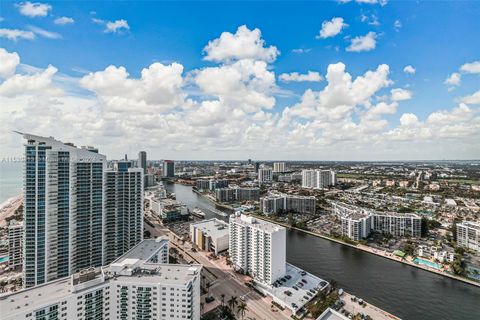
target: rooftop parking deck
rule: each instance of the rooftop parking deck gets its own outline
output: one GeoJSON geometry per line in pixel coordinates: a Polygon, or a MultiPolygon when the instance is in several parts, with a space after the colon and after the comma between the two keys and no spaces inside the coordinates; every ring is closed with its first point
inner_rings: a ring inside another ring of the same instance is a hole
{"type": "Polygon", "coordinates": [[[262,287],[261,289],[268,295],[272,296],[273,300],[286,308],[290,309],[293,313],[297,312],[319,292],[324,290],[328,287],[328,282],[293,265],[286,263],[286,273],[284,277],[279,280],[271,287],[262,287]]]}

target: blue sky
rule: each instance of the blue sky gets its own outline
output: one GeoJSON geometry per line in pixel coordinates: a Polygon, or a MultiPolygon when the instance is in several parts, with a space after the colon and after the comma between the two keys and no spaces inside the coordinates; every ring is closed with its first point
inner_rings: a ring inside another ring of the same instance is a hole
{"type": "MultiPolygon", "coordinates": [[[[10,53],[17,52],[22,64],[17,67],[16,73],[26,72],[24,65],[44,69],[51,65],[58,69],[53,81],[64,89],[63,98],[78,98],[93,103],[90,107],[105,112],[105,99],[96,87],[75,84],[90,72],[99,72],[110,66],[124,66],[132,78],[140,78],[142,69],[156,62],[166,65],[176,62],[182,65],[184,81],[181,92],[198,104],[206,100],[230,100],[216,92],[205,92],[193,79],[200,70],[233,64],[232,60],[214,61],[208,60],[207,44],[226,32],[233,34],[244,24],[249,31],[259,28],[264,48],[275,47],[280,52],[267,66],[277,79],[266,95],[275,99],[274,106],[260,105],[258,110],[249,109],[240,121],[246,125],[241,131],[248,131],[249,116],[262,111],[281,117],[284,110],[298,104],[307,89],[320,93],[328,83],[325,79],[328,66],[342,62],[352,77],[361,76],[383,64],[388,65],[390,84],[379,87],[367,100],[355,101],[345,115],[353,125],[360,123],[364,108],[383,100],[377,98],[388,94],[395,88],[409,91],[412,98],[400,100],[394,112],[383,113],[381,118],[387,121],[378,132],[372,133],[370,137],[380,141],[378,153],[371,155],[368,151],[368,132],[362,129],[363,138],[359,142],[345,137],[338,139],[325,133],[332,130],[318,125],[302,138],[313,140],[303,145],[313,151],[297,156],[321,158],[327,153],[336,159],[401,158],[478,158],[480,151],[475,138],[479,134],[478,105],[475,99],[467,104],[469,119],[452,118],[467,129],[437,136],[431,132],[436,130],[425,123],[431,114],[443,110],[451,113],[465,98],[480,90],[480,72],[460,72],[461,65],[480,61],[480,44],[478,32],[480,28],[480,1],[392,1],[377,3],[361,0],[345,3],[334,1],[285,2],[158,2],[150,1],[80,2],[68,1],[35,3],[49,6],[45,13],[21,14],[25,2],[1,1],[0,29],[34,32],[34,39],[0,39],[0,46],[10,53]],[[397,154],[393,154],[387,137],[393,136],[403,114],[414,114],[423,127],[408,134],[413,139],[410,143],[402,136],[397,154]],[[318,72],[322,81],[285,82],[279,79],[280,74],[296,72],[303,75],[309,71],[318,72]],[[347,26],[338,33],[326,38],[318,37],[323,23],[340,17],[347,26]],[[374,48],[357,51],[346,51],[355,37],[362,37],[374,33],[374,48]],[[122,20],[129,26],[106,32],[107,23],[122,20]],[[462,81],[448,85],[445,81],[453,73],[458,73],[462,81]],[[356,153],[349,152],[349,143],[365,146],[356,153]],[[62,17],[72,18],[73,22],[59,25],[54,21],[62,17]],[[425,150],[421,155],[410,152],[412,145],[425,150]],[[429,133],[422,140],[413,138],[428,129],[429,133]],[[403,72],[407,65],[413,66],[415,73],[403,72]],[[458,147],[458,141],[463,141],[464,145],[458,147]],[[450,144],[457,146],[453,151],[450,144]]],[[[201,146],[189,147],[188,132],[180,143],[183,147],[167,144],[165,151],[150,150],[154,157],[193,158],[208,158],[216,151],[214,158],[296,158],[286,151],[275,155],[273,147],[268,153],[265,147],[278,134],[289,136],[289,145],[295,145],[300,137],[292,137],[292,132],[311,122],[323,122],[328,120],[298,115],[283,133],[273,132],[262,143],[248,151],[250,156],[244,156],[245,145],[228,145],[228,128],[218,128],[218,136],[206,134],[201,146]]],[[[150,109],[162,121],[175,114],[185,116],[191,110],[180,103],[166,113],[158,108],[150,109]]],[[[103,140],[88,136],[86,142],[102,145],[116,157],[124,151],[110,146],[114,140],[103,140]]],[[[9,138],[1,150],[6,154],[15,153],[16,138],[9,138]]],[[[18,107],[12,107],[5,116],[12,119],[12,114],[27,113],[25,104],[18,102],[18,107]]],[[[57,134],[58,129],[40,133],[41,128],[33,124],[20,129],[46,135],[57,134]]],[[[241,108],[234,104],[222,106],[224,112],[232,112],[241,108]]],[[[127,126],[119,129],[125,134],[117,136],[122,139],[135,129],[127,126]]],[[[141,145],[147,149],[164,142],[160,139],[141,145]]],[[[268,125],[278,128],[278,123],[272,125],[268,119],[256,126],[268,125]]],[[[20,101],[20,95],[10,96],[8,102],[20,101]]],[[[184,129],[198,135],[196,126],[184,129]]],[[[21,119],[15,119],[10,126],[17,126],[21,119]]],[[[121,144],[122,148],[136,152],[131,147],[121,144]]],[[[106,129],[111,125],[104,121],[101,125],[106,129]]],[[[338,130],[348,130],[348,124],[338,130]]],[[[167,136],[173,132],[158,132],[167,136]]]]}

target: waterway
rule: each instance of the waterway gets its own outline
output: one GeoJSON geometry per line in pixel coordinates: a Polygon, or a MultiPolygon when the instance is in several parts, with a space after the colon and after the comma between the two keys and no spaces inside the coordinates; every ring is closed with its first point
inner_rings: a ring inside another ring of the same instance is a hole
{"type": "MultiPolygon", "coordinates": [[[[339,287],[403,319],[434,320],[444,319],[455,320],[480,320],[480,289],[470,285],[374,255],[346,246],[294,230],[288,230],[287,235],[287,261],[320,277],[327,280],[335,280],[339,287]]],[[[191,207],[198,207],[206,213],[206,218],[216,217],[226,219],[212,212],[214,205],[207,199],[191,191],[191,187],[177,184],[164,185],[167,190],[176,194],[177,200],[191,207]]]]}

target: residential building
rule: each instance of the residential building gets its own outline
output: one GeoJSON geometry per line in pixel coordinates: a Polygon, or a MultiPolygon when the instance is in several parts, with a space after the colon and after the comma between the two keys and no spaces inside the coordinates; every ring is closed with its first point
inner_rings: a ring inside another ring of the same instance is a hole
{"type": "Polygon", "coordinates": [[[90,267],[100,267],[108,260],[114,259],[140,241],[143,236],[143,170],[134,168],[131,161],[125,160],[114,162],[113,169],[107,169],[106,157],[98,153],[98,149],[89,146],[78,148],[70,143],[64,143],[51,137],[44,137],[27,134],[22,134],[27,141],[25,145],[24,182],[24,228],[23,273],[25,287],[36,286],[80,271],[90,267]]]}
{"type": "Polygon", "coordinates": [[[206,220],[190,224],[190,234],[192,243],[194,244],[201,250],[213,252],[217,255],[222,252],[228,249],[229,241],[229,230],[228,223],[218,219],[214,218],[212,219],[206,220]]]}
{"type": "Polygon", "coordinates": [[[221,202],[249,201],[258,201],[260,194],[260,188],[231,187],[233,188],[226,188],[216,189],[215,192],[216,201],[221,202]]]}
{"type": "Polygon", "coordinates": [[[268,285],[272,284],[278,279],[285,275],[286,269],[286,229],[280,226],[254,217],[241,214],[230,215],[229,226],[229,252],[231,261],[236,269],[251,275],[255,280],[268,285]]]}
{"type": "Polygon", "coordinates": [[[286,171],[286,167],[285,162],[274,162],[273,165],[273,172],[276,173],[282,173],[286,171]]]}
{"type": "Polygon", "coordinates": [[[27,141],[25,145],[24,182],[24,205],[25,241],[23,263],[24,285],[28,287],[42,284],[48,281],[67,276],[84,268],[93,266],[97,267],[102,265],[103,255],[103,211],[104,173],[106,169],[106,157],[98,153],[97,149],[90,147],[77,148],[72,143],[63,143],[51,137],[43,137],[27,134],[22,134],[27,141]]]}
{"type": "Polygon", "coordinates": [[[371,231],[371,216],[351,216],[347,217],[341,217],[341,225],[342,235],[347,237],[354,241],[358,241],[368,237],[371,231]]]}
{"type": "Polygon", "coordinates": [[[258,171],[258,178],[259,184],[267,183],[271,183],[273,180],[273,172],[271,168],[260,168],[258,171]]]}
{"type": "Polygon", "coordinates": [[[272,193],[267,196],[260,199],[260,208],[264,214],[270,214],[275,213],[292,211],[298,213],[303,213],[314,214],[316,207],[316,198],[313,196],[305,196],[286,194],[276,193],[272,193]]]}
{"type": "Polygon", "coordinates": [[[11,220],[8,227],[8,245],[9,267],[11,269],[22,269],[23,251],[23,241],[24,225],[22,221],[11,220]]]}
{"type": "Polygon", "coordinates": [[[200,191],[205,191],[210,189],[210,180],[200,179],[196,181],[196,189],[200,191]]]}
{"type": "Polygon", "coordinates": [[[468,221],[464,221],[461,223],[457,224],[457,245],[466,248],[480,252],[480,223],[472,222],[468,221]]]}
{"type": "Polygon", "coordinates": [[[108,266],[100,268],[91,268],[72,275],[35,287],[26,289],[0,297],[0,308],[3,320],[26,319],[133,319],[200,319],[200,297],[201,265],[175,265],[162,263],[159,259],[162,243],[155,240],[144,240],[124,255],[108,266]]]}
{"type": "Polygon", "coordinates": [[[175,177],[175,165],[174,161],[170,160],[163,160],[163,169],[162,171],[163,177],[175,177]]]}
{"type": "Polygon", "coordinates": [[[342,235],[356,241],[368,237],[371,231],[379,232],[397,237],[412,237],[417,238],[421,237],[421,217],[412,213],[385,213],[350,205],[333,202],[332,206],[334,213],[341,219],[342,227],[342,235]]]}
{"type": "Polygon", "coordinates": [[[302,187],[304,188],[321,189],[336,185],[337,181],[335,171],[331,170],[320,170],[316,169],[316,170],[311,169],[309,170],[302,170],[302,187]]]}
{"type": "Polygon", "coordinates": [[[143,196],[144,194],[144,172],[142,168],[134,168],[123,166],[117,166],[117,171],[110,170],[105,172],[104,213],[103,261],[102,265],[109,264],[138,243],[143,239],[143,228],[144,206],[143,196]]]}
{"type": "Polygon", "coordinates": [[[148,173],[147,172],[147,155],[145,151],[140,151],[138,155],[138,167],[143,169],[144,174],[148,173]]]}

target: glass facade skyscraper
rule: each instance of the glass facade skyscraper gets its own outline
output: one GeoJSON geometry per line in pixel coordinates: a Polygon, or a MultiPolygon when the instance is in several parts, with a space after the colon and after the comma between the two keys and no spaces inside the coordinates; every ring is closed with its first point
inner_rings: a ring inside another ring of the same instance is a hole
{"type": "Polygon", "coordinates": [[[63,277],[90,267],[97,267],[107,264],[128,250],[143,239],[143,170],[120,166],[113,170],[107,170],[107,158],[92,147],[78,148],[71,144],[62,142],[50,137],[44,137],[22,134],[27,141],[25,148],[24,183],[24,206],[25,236],[23,253],[24,286],[30,287],[63,277]]]}

